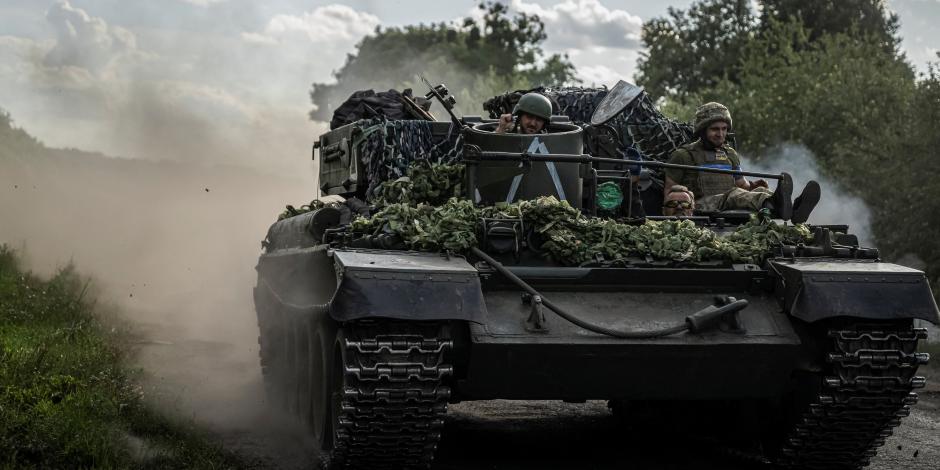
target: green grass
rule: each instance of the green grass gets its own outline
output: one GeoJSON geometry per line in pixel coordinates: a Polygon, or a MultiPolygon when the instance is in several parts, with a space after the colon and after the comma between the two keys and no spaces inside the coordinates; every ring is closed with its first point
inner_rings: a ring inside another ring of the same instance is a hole
{"type": "Polygon", "coordinates": [[[0,468],[242,468],[243,463],[227,452],[193,424],[165,417],[145,404],[133,379],[133,371],[122,362],[121,333],[102,326],[93,311],[93,303],[86,298],[87,283],[70,267],[63,268],[52,279],[44,280],[22,271],[12,250],[0,244],[0,468]]]}

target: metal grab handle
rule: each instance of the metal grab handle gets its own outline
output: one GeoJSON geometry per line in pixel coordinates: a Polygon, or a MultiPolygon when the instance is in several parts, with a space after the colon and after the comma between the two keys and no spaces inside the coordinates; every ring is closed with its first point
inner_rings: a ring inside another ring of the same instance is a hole
{"type": "Polygon", "coordinates": [[[321,149],[321,156],[322,162],[327,163],[340,159],[347,154],[347,139],[343,138],[338,142],[326,146],[321,149]]]}

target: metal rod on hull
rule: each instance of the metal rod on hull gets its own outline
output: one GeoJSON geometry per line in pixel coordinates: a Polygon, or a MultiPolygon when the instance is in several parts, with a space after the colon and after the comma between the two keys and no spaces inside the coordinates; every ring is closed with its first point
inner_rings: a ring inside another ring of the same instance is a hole
{"type": "Polygon", "coordinates": [[[487,151],[477,153],[469,152],[465,153],[465,159],[470,160],[493,161],[507,160],[586,163],[605,163],[635,165],[656,168],[670,168],[714,173],[738,175],[772,179],[782,179],[783,175],[779,174],[732,170],[666,163],[662,162],[594,157],[588,154],[538,154],[487,151]]]}

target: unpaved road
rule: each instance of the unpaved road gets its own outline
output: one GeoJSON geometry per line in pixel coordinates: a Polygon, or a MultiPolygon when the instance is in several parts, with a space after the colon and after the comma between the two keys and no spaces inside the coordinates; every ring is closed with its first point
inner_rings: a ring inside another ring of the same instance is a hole
{"type": "MultiPolygon", "coordinates": [[[[457,403],[450,407],[434,470],[505,469],[621,469],[627,461],[632,469],[762,469],[770,467],[730,456],[699,440],[673,435],[653,434],[627,428],[611,415],[603,401],[593,401],[582,404],[568,404],[560,402],[497,401],[457,403]]],[[[178,413],[210,428],[218,435],[225,447],[246,457],[254,468],[315,469],[316,450],[310,438],[293,419],[269,408],[265,403],[253,343],[240,346],[183,337],[162,327],[150,326],[139,345],[139,359],[147,372],[146,389],[151,399],[159,401],[178,413]],[[162,340],[175,336],[173,341],[162,340]]],[[[935,372],[936,378],[927,390],[921,391],[921,400],[868,468],[884,470],[935,470],[940,466],[940,374],[935,372]]]]}

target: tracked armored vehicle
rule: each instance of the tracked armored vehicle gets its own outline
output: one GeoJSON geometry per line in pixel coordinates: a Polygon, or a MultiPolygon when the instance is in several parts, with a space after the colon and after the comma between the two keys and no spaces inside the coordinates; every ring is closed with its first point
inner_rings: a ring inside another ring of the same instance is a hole
{"type": "MultiPolygon", "coordinates": [[[[292,208],[266,234],[254,295],[260,329],[261,363],[270,399],[288,408],[309,425],[323,450],[324,468],[428,468],[434,456],[448,405],[457,401],[499,399],[608,400],[615,412],[630,420],[634,410],[662,402],[746,413],[757,419],[745,437],[759,440],[764,458],[786,468],[863,468],[917,400],[914,390],[926,383],[915,371],[930,358],[916,349],[925,332],[912,324],[917,319],[938,323],[938,310],[923,272],[882,261],[876,249],[863,247],[844,225],[800,226],[804,237],[775,237],[756,254],[724,256],[719,248],[756,217],[736,212],[701,214],[676,220],[642,213],[639,201],[662,196],[661,186],[650,191],[636,170],[655,180],[668,149],[691,137],[689,128],[658,116],[642,89],[624,84],[612,90],[540,90],[561,105],[544,134],[496,134],[494,120],[455,116],[445,87],[434,87],[427,97],[439,100],[452,118],[435,122],[426,111],[414,120],[365,119],[333,129],[316,142],[321,194],[344,196],[345,202],[314,203],[300,211],[292,208]],[[597,186],[609,182],[619,186],[624,201],[613,210],[599,210],[597,186]],[[616,251],[621,244],[580,240],[577,227],[632,241],[630,251],[616,251]],[[681,244],[667,228],[698,234],[692,245],[667,253],[657,240],[681,244]],[[459,168],[448,177],[426,178],[411,170],[417,166],[459,168]],[[450,192],[427,187],[427,181],[446,182],[450,192]],[[565,99],[587,103],[588,108],[564,106],[565,99]],[[569,232],[557,232],[558,225],[571,222],[569,232]]],[[[488,103],[498,113],[508,97],[488,103]]]]}

